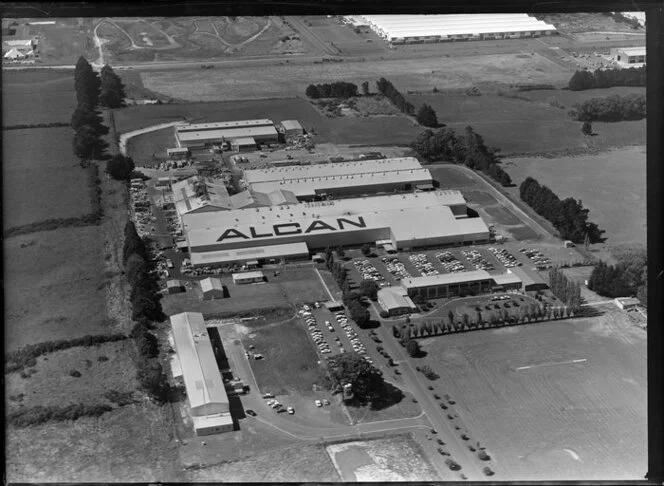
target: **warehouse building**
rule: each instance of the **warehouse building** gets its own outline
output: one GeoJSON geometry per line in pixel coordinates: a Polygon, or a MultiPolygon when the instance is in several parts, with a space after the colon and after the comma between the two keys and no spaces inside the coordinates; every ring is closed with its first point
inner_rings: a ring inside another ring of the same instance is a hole
{"type": "Polygon", "coordinates": [[[545,290],[549,288],[549,286],[543,279],[536,270],[521,266],[519,267],[514,267],[510,269],[513,274],[520,278],[523,284],[523,290],[528,291],[532,291],[545,290]]]}
{"type": "Polygon", "coordinates": [[[189,413],[193,422],[195,432],[197,436],[209,435],[234,430],[234,425],[230,410],[228,397],[215,357],[212,345],[201,313],[193,312],[187,312],[170,316],[174,348],[177,354],[178,366],[173,366],[174,370],[178,369],[181,371],[189,406],[189,413]]]}
{"type": "Polygon", "coordinates": [[[629,310],[637,308],[640,304],[639,298],[632,298],[623,297],[621,298],[615,298],[614,301],[619,308],[623,310],[629,310]]]}
{"type": "Polygon", "coordinates": [[[416,310],[416,306],[408,295],[406,290],[402,287],[388,287],[379,290],[377,294],[378,302],[382,309],[390,315],[388,316],[396,316],[410,313],[416,310]]]}
{"type": "Polygon", "coordinates": [[[244,138],[239,138],[231,140],[231,150],[241,152],[249,151],[253,151],[257,150],[257,145],[256,140],[252,137],[248,137],[244,138]]]}
{"type": "Polygon", "coordinates": [[[615,48],[610,50],[610,57],[620,65],[626,67],[638,67],[646,63],[646,47],[624,47],[622,48],[615,48]]]}
{"type": "Polygon", "coordinates": [[[308,201],[328,196],[338,198],[383,192],[410,191],[419,186],[432,185],[433,179],[429,170],[422,167],[418,160],[411,157],[376,160],[364,160],[330,164],[302,165],[250,170],[244,171],[244,179],[248,187],[258,192],[269,192],[278,188],[293,192],[298,199],[308,201]]]}
{"type": "Polygon", "coordinates": [[[200,281],[201,292],[202,296],[202,300],[208,300],[223,299],[225,295],[224,287],[220,279],[211,277],[209,277],[200,281]]]}
{"type": "Polygon", "coordinates": [[[172,279],[167,281],[166,287],[168,294],[172,294],[181,293],[185,291],[184,287],[181,281],[176,279],[172,279]]]}
{"type": "Polygon", "coordinates": [[[189,149],[186,147],[178,147],[174,148],[167,148],[167,155],[170,159],[179,160],[188,158],[191,154],[189,149]]]}
{"type": "Polygon", "coordinates": [[[401,280],[401,285],[409,297],[420,296],[427,299],[459,297],[465,295],[478,295],[488,293],[497,290],[520,289],[522,284],[519,276],[515,274],[497,275],[492,276],[487,271],[481,270],[409,278],[401,280]]]}
{"type": "Polygon", "coordinates": [[[433,43],[438,42],[476,40],[494,40],[512,38],[534,37],[550,35],[557,33],[555,27],[526,14],[453,14],[449,15],[364,15],[369,27],[381,37],[390,45],[403,44],[433,43]]]}
{"type": "Polygon", "coordinates": [[[480,217],[468,218],[465,200],[459,191],[432,191],[427,192],[366,197],[235,210],[214,213],[188,214],[183,217],[183,227],[187,238],[193,266],[220,265],[234,261],[240,262],[255,259],[265,262],[278,258],[288,258],[285,254],[292,253],[298,256],[328,247],[388,244],[394,249],[410,249],[489,242],[489,229],[480,217]]]}
{"type": "Polygon", "coordinates": [[[225,122],[177,125],[174,127],[176,139],[179,147],[187,147],[193,149],[200,149],[222,144],[229,141],[232,145],[235,141],[252,138],[257,144],[269,144],[278,142],[278,133],[272,121],[267,119],[259,119],[257,120],[249,120],[225,122]]]}
{"type": "Polygon", "coordinates": [[[232,274],[233,283],[237,285],[244,284],[259,283],[265,281],[265,277],[262,271],[250,271],[252,272],[236,273],[232,274]]]}
{"type": "Polygon", "coordinates": [[[284,134],[286,138],[301,136],[304,134],[304,130],[302,126],[299,121],[295,120],[285,120],[281,122],[281,130],[284,134]]]}

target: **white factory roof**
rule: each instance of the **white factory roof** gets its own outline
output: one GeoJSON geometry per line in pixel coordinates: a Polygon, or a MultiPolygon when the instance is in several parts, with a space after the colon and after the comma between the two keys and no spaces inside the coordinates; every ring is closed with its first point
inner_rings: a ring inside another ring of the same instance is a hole
{"type": "Polygon", "coordinates": [[[202,266],[214,264],[222,264],[228,262],[241,261],[239,260],[282,258],[294,256],[304,256],[310,254],[307,245],[302,242],[294,243],[262,246],[258,247],[198,253],[191,253],[190,258],[193,266],[202,266]]]}
{"type": "Polygon", "coordinates": [[[172,192],[172,198],[174,202],[187,199],[193,199],[197,198],[196,187],[199,184],[205,184],[205,193],[210,200],[221,203],[229,199],[229,193],[223,181],[206,178],[202,178],[197,176],[193,176],[171,184],[172,192]]]}
{"type": "Polygon", "coordinates": [[[509,270],[508,269],[507,273],[498,275],[492,275],[491,277],[497,285],[521,284],[522,282],[520,278],[509,270]]]}
{"type": "MultiPolygon", "coordinates": [[[[423,193],[397,194],[267,207],[245,209],[211,213],[188,214],[183,217],[183,224],[191,249],[198,247],[219,245],[218,240],[223,231],[231,228],[246,234],[250,233],[250,227],[254,227],[257,234],[270,233],[274,224],[297,223],[304,229],[315,221],[327,218],[335,224],[334,218],[347,218],[355,223],[362,217],[365,224],[364,230],[379,229],[391,229],[396,242],[416,239],[471,234],[488,233],[488,228],[481,218],[456,219],[448,205],[465,204],[463,197],[459,191],[434,191],[423,193]]],[[[335,231],[359,231],[358,227],[349,223],[335,231]]],[[[389,239],[389,232],[385,237],[389,239]]]]}
{"type": "Polygon", "coordinates": [[[413,309],[417,308],[411,299],[407,294],[405,290],[401,287],[389,287],[378,290],[378,297],[379,300],[386,310],[394,309],[398,309],[406,307],[413,309]]]}
{"type": "Polygon", "coordinates": [[[264,277],[264,275],[262,271],[249,271],[251,272],[234,273],[233,272],[232,277],[234,281],[238,279],[259,279],[264,277]]]}
{"type": "Polygon", "coordinates": [[[260,126],[236,127],[220,129],[209,129],[197,131],[186,131],[177,133],[177,137],[180,142],[188,142],[200,140],[204,140],[219,139],[223,138],[228,139],[234,139],[263,136],[272,136],[277,137],[278,135],[275,127],[271,125],[269,126],[260,126]]]}
{"type": "Polygon", "coordinates": [[[473,271],[463,272],[426,276],[402,279],[400,283],[405,289],[413,288],[417,288],[460,283],[468,282],[472,282],[491,279],[492,277],[487,271],[481,270],[475,270],[473,271]]]}
{"type": "Polygon", "coordinates": [[[241,138],[237,138],[233,140],[233,143],[237,145],[255,145],[255,139],[251,137],[245,137],[241,138]]]}
{"type": "Polygon", "coordinates": [[[620,51],[629,56],[645,56],[646,54],[646,47],[644,46],[642,47],[633,47],[617,48],[616,50],[620,51]]]}
{"type": "Polygon", "coordinates": [[[223,291],[223,285],[220,279],[211,277],[209,277],[200,281],[201,291],[206,292],[214,290],[218,290],[223,291]]]}
{"type": "Polygon", "coordinates": [[[340,175],[291,179],[279,181],[270,181],[250,184],[254,191],[267,192],[282,188],[292,192],[297,197],[310,197],[340,188],[348,188],[390,184],[420,184],[424,182],[430,182],[432,178],[430,171],[424,168],[418,169],[408,169],[383,172],[374,172],[346,175],[340,175]]]}
{"type": "Polygon", "coordinates": [[[456,35],[507,32],[538,31],[555,31],[555,27],[525,14],[452,14],[450,15],[364,15],[370,25],[388,38],[397,38],[456,35]]]}
{"type": "Polygon", "coordinates": [[[223,129],[234,128],[240,128],[262,126],[270,126],[274,123],[268,119],[255,119],[253,120],[247,120],[209,123],[189,124],[177,126],[175,130],[179,133],[182,133],[194,131],[199,131],[223,129]]]}
{"type": "Polygon", "coordinates": [[[206,415],[220,411],[229,412],[229,402],[202,314],[197,312],[186,312],[170,316],[170,320],[173,331],[173,338],[177,354],[182,367],[183,378],[187,391],[187,395],[193,415],[206,415]]]}
{"type": "Polygon", "coordinates": [[[423,169],[420,163],[415,157],[404,157],[375,160],[367,160],[322,164],[293,166],[248,170],[244,170],[244,180],[249,184],[263,182],[305,178],[307,179],[373,173],[380,173],[398,170],[423,169]]]}
{"type": "Polygon", "coordinates": [[[286,130],[292,130],[296,129],[300,130],[303,128],[299,121],[295,120],[283,120],[281,123],[282,127],[286,130]]]}

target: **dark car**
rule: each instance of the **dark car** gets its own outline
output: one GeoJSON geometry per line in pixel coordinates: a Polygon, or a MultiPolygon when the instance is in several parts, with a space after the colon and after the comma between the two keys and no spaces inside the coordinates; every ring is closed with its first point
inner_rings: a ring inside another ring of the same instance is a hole
{"type": "Polygon", "coordinates": [[[256,412],[250,409],[247,409],[246,412],[246,414],[252,416],[252,417],[256,417],[257,416],[256,412]]]}

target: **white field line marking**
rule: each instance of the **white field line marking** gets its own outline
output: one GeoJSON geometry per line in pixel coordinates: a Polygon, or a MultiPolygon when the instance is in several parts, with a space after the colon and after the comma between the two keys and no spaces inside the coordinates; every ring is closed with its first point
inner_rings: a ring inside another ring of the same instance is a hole
{"type": "Polygon", "coordinates": [[[323,286],[330,297],[331,301],[335,301],[335,298],[330,291],[322,276],[319,272],[317,268],[314,268],[314,270],[318,276],[323,286]]]}
{"type": "Polygon", "coordinates": [[[573,360],[570,360],[561,362],[541,363],[543,364],[523,366],[516,368],[517,371],[530,369],[547,366],[553,366],[566,364],[570,364],[586,362],[588,360],[586,359],[577,359],[573,360]]]}

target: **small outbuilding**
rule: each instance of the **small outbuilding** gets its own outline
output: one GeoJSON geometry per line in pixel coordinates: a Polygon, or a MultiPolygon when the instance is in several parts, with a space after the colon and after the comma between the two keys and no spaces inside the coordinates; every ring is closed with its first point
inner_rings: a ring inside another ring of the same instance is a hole
{"type": "Polygon", "coordinates": [[[173,279],[167,281],[167,290],[168,294],[172,294],[181,293],[185,291],[185,289],[181,281],[179,280],[173,279]]]}
{"type": "Polygon", "coordinates": [[[200,281],[200,283],[202,294],[202,300],[210,300],[223,299],[225,294],[223,285],[220,279],[211,277],[209,277],[200,281]]]}
{"type": "Polygon", "coordinates": [[[246,151],[252,151],[257,150],[257,145],[255,139],[251,137],[246,137],[244,138],[238,138],[231,141],[231,148],[233,151],[237,151],[241,152],[246,151]]]}
{"type": "Polygon", "coordinates": [[[336,301],[328,301],[324,304],[326,308],[326,309],[332,312],[344,311],[344,306],[342,302],[336,301]]]}
{"type": "Polygon", "coordinates": [[[284,135],[288,138],[289,137],[295,137],[300,136],[304,134],[304,130],[301,124],[296,120],[285,120],[280,123],[283,128],[284,135]]]}
{"type": "Polygon", "coordinates": [[[616,298],[614,301],[619,308],[623,310],[628,310],[636,308],[640,303],[639,299],[633,298],[627,298],[616,298]]]}
{"type": "Polygon", "coordinates": [[[251,271],[253,272],[236,273],[232,274],[233,283],[237,285],[241,284],[245,284],[256,283],[265,281],[265,277],[262,271],[251,271]]]}
{"type": "Polygon", "coordinates": [[[525,267],[514,267],[509,270],[520,279],[523,285],[523,291],[532,291],[545,290],[549,289],[549,286],[536,271],[525,267]]]}
{"type": "Polygon", "coordinates": [[[178,147],[174,148],[168,148],[167,153],[168,157],[172,159],[186,159],[191,155],[188,147],[178,147]]]}
{"type": "Polygon", "coordinates": [[[416,310],[417,307],[408,295],[406,290],[401,287],[387,287],[379,290],[377,299],[381,308],[391,316],[401,315],[410,313],[416,310]]]}

